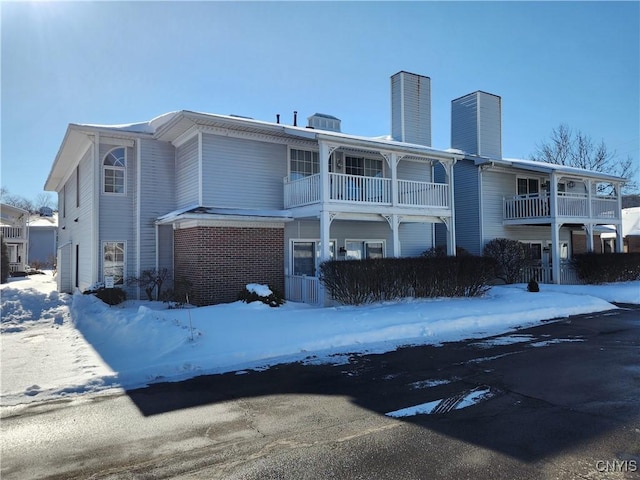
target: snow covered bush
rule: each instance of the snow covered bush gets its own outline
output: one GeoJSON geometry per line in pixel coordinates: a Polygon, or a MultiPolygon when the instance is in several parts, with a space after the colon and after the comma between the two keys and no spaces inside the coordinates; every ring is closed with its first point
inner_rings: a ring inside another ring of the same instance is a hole
{"type": "Polygon", "coordinates": [[[320,278],[332,297],[340,303],[354,305],[412,297],[423,298],[446,297],[470,297],[483,295],[488,288],[488,283],[494,276],[494,263],[492,259],[468,255],[459,257],[435,257],[391,258],[324,262],[320,267],[320,278]]]}
{"type": "Polygon", "coordinates": [[[493,258],[496,262],[496,276],[504,281],[506,284],[518,283],[522,270],[530,264],[529,253],[525,244],[518,241],[504,238],[497,238],[488,242],[485,246],[483,252],[483,256],[493,258]]]}
{"type": "Polygon", "coordinates": [[[616,282],[640,280],[640,253],[608,253],[602,254],[588,253],[586,254],[579,254],[574,256],[571,263],[581,281],[588,284],[599,284],[612,282],[616,282]]]}
{"type": "Polygon", "coordinates": [[[249,303],[259,301],[273,307],[278,307],[285,303],[282,295],[270,286],[258,284],[247,284],[245,288],[238,294],[238,300],[244,301],[245,303],[249,303]]]}

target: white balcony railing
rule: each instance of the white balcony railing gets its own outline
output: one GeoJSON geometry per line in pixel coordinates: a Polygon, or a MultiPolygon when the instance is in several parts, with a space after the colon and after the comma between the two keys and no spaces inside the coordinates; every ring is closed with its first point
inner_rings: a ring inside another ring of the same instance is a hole
{"type": "Polygon", "coordinates": [[[412,181],[404,180],[398,180],[398,202],[403,205],[440,207],[447,208],[449,205],[449,184],[412,181]]]}
{"type": "MultiPolygon", "coordinates": [[[[338,202],[385,205],[392,205],[392,180],[388,178],[372,177],[334,173],[329,173],[329,200],[338,202]]],[[[449,188],[448,184],[403,180],[397,180],[398,204],[404,206],[413,206],[449,208],[449,188]]],[[[297,207],[320,202],[322,194],[321,190],[320,173],[292,180],[285,176],[284,183],[284,198],[285,208],[297,207]]]]}
{"type": "Polygon", "coordinates": [[[1,226],[0,229],[0,234],[6,239],[15,239],[13,240],[25,239],[25,230],[23,227],[1,226]]]}
{"type": "MultiPolygon", "coordinates": [[[[559,192],[557,196],[557,215],[561,217],[613,219],[619,218],[619,213],[617,207],[617,197],[611,196],[591,196],[591,208],[589,208],[589,198],[588,194],[559,192]]],[[[503,207],[505,220],[513,220],[551,217],[550,198],[548,194],[536,194],[534,195],[520,195],[509,198],[505,198],[503,207]]]]}
{"type": "Polygon", "coordinates": [[[321,197],[320,182],[320,174],[316,174],[289,181],[288,177],[285,177],[284,194],[284,200],[285,208],[287,208],[306,205],[319,202],[321,197]]]}
{"type": "Polygon", "coordinates": [[[385,178],[331,173],[329,174],[330,184],[330,200],[364,203],[391,204],[391,179],[385,178]]]}

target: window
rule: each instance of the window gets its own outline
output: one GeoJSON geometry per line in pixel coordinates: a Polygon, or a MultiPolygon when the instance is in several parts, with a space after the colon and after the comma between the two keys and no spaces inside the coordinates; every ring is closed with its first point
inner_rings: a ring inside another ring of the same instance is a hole
{"type": "Polygon", "coordinates": [[[66,184],[63,188],[61,193],[59,197],[60,204],[61,204],[59,208],[62,212],[62,217],[66,219],[66,184]]]}
{"type": "MultiPolygon", "coordinates": [[[[307,241],[292,241],[292,267],[293,275],[302,276],[316,276],[317,269],[320,257],[321,245],[320,241],[311,240],[307,241]]],[[[335,258],[335,240],[330,241],[330,259],[335,258]]]]}
{"type": "Polygon", "coordinates": [[[294,180],[319,173],[319,156],[318,152],[304,150],[292,149],[290,151],[290,179],[294,180]]]}
{"type": "Polygon", "coordinates": [[[351,175],[355,175],[371,177],[382,177],[383,171],[383,163],[382,159],[376,159],[357,157],[345,156],[345,173],[351,175]]]}
{"type": "Polygon", "coordinates": [[[367,241],[357,240],[347,240],[345,242],[346,252],[345,259],[350,260],[357,259],[380,258],[384,258],[384,241],[380,240],[371,240],[367,241]]]}
{"type": "Polygon", "coordinates": [[[539,193],[539,179],[535,178],[526,178],[518,177],[517,180],[517,195],[533,195],[539,193]]]}
{"type": "Polygon", "coordinates": [[[532,262],[536,265],[541,265],[543,257],[542,256],[542,243],[532,242],[527,244],[529,251],[529,257],[532,262]]]}
{"type": "Polygon", "coordinates": [[[76,168],[76,207],[80,207],[80,167],[79,164],[76,168]]]}
{"type": "Polygon", "coordinates": [[[103,281],[105,277],[113,277],[114,281],[114,285],[124,285],[125,267],[125,242],[104,242],[103,247],[103,281]]]}
{"type": "Polygon", "coordinates": [[[109,152],[105,157],[103,163],[103,192],[108,193],[125,194],[125,148],[118,148],[109,152]]]}

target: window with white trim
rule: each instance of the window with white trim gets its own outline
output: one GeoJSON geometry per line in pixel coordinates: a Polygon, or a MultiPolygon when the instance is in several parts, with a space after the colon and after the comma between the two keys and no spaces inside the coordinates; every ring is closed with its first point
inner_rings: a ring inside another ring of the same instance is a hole
{"type": "MultiPolygon", "coordinates": [[[[320,262],[321,246],[321,242],[316,240],[294,240],[292,243],[292,269],[293,275],[300,276],[308,276],[315,277],[320,262]]],[[[335,259],[335,240],[330,240],[330,259],[335,259]]]]}
{"type": "Polygon", "coordinates": [[[298,149],[289,149],[290,161],[290,180],[294,180],[319,173],[319,153],[315,151],[302,150],[298,149]]]}
{"type": "Polygon", "coordinates": [[[538,194],[540,190],[540,182],[538,178],[517,177],[517,195],[531,195],[538,194]]]}
{"type": "Polygon", "coordinates": [[[345,258],[346,260],[380,258],[384,258],[385,244],[384,240],[345,240],[345,247],[346,251],[345,258]]]}
{"type": "Polygon", "coordinates": [[[125,192],[126,176],[126,149],[122,147],[119,147],[106,154],[103,161],[103,193],[124,194],[125,192]]]}
{"type": "Polygon", "coordinates": [[[114,285],[124,285],[125,269],[125,242],[103,242],[103,280],[107,277],[113,277],[114,281],[114,285]]]}
{"type": "Polygon", "coordinates": [[[359,157],[345,156],[345,173],[351,175],[355,175],[371,177],[382,177],[383,173],[383,163],[382,159],[378,159],[359,157]]]}

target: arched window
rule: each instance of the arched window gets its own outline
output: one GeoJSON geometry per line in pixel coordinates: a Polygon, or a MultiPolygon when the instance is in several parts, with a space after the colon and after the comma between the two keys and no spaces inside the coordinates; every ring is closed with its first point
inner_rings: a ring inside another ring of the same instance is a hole
{"type": "Polygon", "coordinates": [[[125,148],[120,147],[110,151],[105,157],[103,163],[103,192],[108,193],[125,194],[126,177],[125,148]]]}

